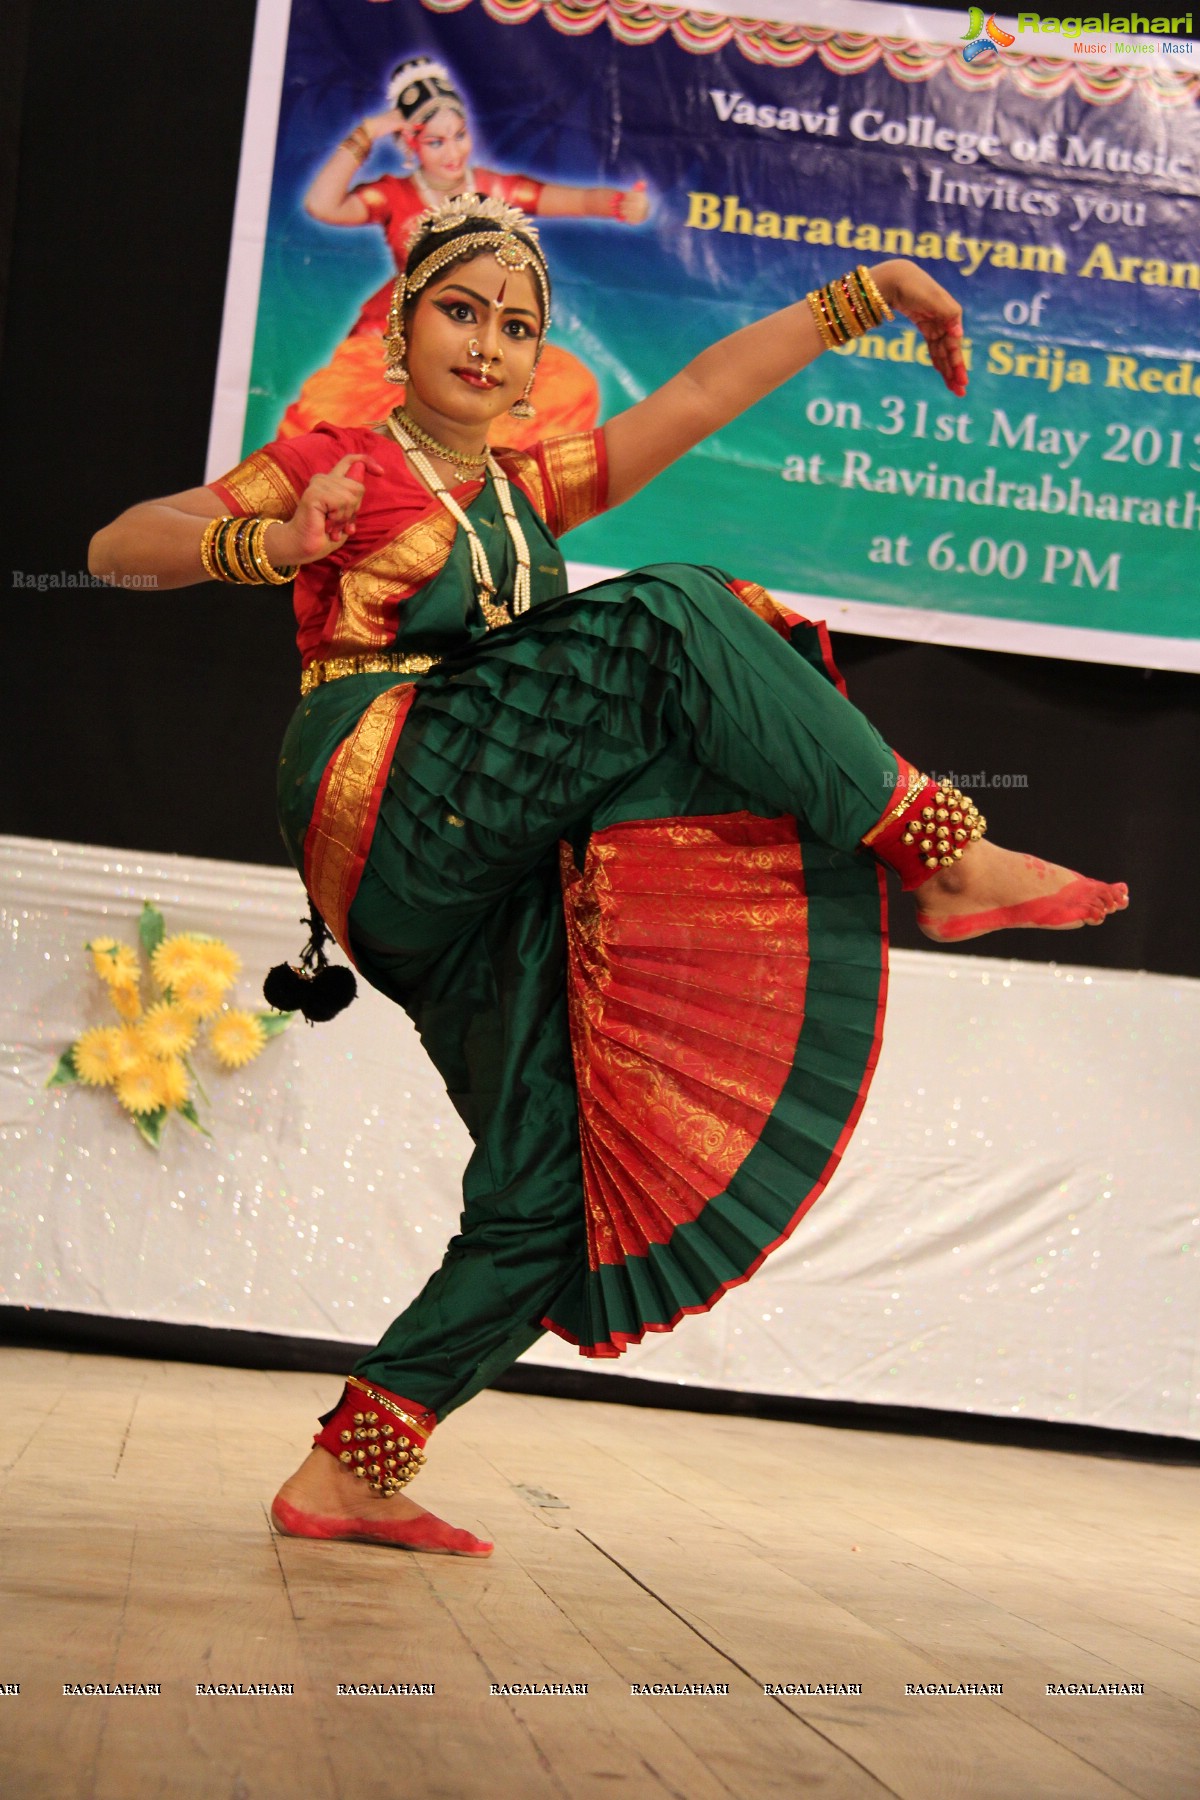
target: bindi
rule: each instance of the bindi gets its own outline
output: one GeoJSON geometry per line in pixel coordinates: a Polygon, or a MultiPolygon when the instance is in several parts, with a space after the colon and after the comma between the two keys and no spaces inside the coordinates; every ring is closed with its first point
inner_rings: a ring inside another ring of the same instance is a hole
{"type": "Polygon", "coordinates": [[[503,305],[507,288],[507,280],[504,280],[497,296],[492,304],[496,310],[500,310],[503,305]]]}

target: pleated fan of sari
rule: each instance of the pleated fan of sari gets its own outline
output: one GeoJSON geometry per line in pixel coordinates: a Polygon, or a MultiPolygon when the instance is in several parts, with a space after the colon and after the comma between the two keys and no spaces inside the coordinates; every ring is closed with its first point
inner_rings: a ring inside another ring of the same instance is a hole
{"type": "Polygon", "coordinates": [[[617,824],[593,834],[581,871],[567,846],[561,850],[571,1032],[578,1091],[589,1267],[544,1323],[592,1356],[614,1356],[649,1330],[668,1330],[684,1313],[707,1310],[727,1288],[745,1279],[796,1222],[828,1177],[863,1099],[877,1050],[882,973],[879,878],[862,861],[804,844],[795,820],[742,813],[617,824]],[[819,956],[814,962],[814,904],[819,956]]]}

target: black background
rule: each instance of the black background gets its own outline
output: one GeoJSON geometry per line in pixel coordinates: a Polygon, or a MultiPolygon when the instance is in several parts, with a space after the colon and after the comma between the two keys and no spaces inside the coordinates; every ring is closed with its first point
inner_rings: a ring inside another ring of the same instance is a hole
{"type": "MultiPolygon", "coordinates": [[[[272,592],[207,587],[158,595],[62,587],[39,594],[14,584],[11,572],[85,571],[89,535],[134,500],[193,486],[203,479],[253,23],[253,0],[211,0],[202,7],[119,0],[102,8],[70,0],[48,7],[6,0],[0,79],[0,281],[9,274],[0,377],[0,430],[5,466],[0,575],[6,589],[4,832],[259,862],[285,861],[273,816],[273,757],[295,699],[296,667],[289,608],[272,592]]],[[[1026,774],[1028,788],[979,795],[997,842],[1020,845],[1100,876],[1130,880],[1135,905],[1100,931],[985,939],[975,953],[1200,975],[1193,897],[1200,888],[1194,789],[1200,743],[1195,677],[840,635],[834,643],[853,698],[908,758],[931,769],[1026,774]]],[[[907,902],[893,907],[896,943],[919,945],[907,902]]]]}

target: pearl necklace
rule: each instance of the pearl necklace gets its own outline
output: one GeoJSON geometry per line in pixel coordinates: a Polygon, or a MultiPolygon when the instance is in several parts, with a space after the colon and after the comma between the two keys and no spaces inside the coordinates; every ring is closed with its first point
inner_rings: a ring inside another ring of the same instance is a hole
{"type": "Polygon", "coordinates": [[[393,409],[393,415],[399,424],[416,444],[459,469],[469,478],[474,478],[482,472],[487,462],[487,452],[475,453],[460,452],[444,445],[418,425],[404,406],[400,405],[393,409]]]}
{"type": "Polygon", "coordinates": [[[489,452],[485,452],[485,464],[496,491],[517,562],[511,615],[505,603],[495,601],[497,588],[483,544],[473,524],[417,445],[411,433],[411,420],[401,424],[396,415],[402,410],[398,408],[386,419],[387,427],[429,488],[467,534],[479,608],[489,629],[512,623],[513,614],[520,615],[528,610],[531,602],[530,550],[514,506],[508,478],[489,452]]]}

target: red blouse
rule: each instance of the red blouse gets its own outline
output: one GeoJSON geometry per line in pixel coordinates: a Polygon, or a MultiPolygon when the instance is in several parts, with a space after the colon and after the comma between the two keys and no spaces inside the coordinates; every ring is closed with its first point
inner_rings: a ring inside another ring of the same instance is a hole
{"type": "MultiPolygon", "coordinates": [[[[366,426],[339,426],[323,423],[313,432],[273,442],[209,485],[231,514],[290,518],[313,474],[330,471],[347,454],[368,455],[383,466],[383,475],[365,474],[365,496],[356,519],[356,532],[327,557],[302,567],[293,586],[297,637],[303,667],[315,660],[389,650],[404,633],[404,606],[442,569],[458,529],[450,513],[416,476],[402,450],[392,439],[366,426]]],[[[605,509],[608,480],[603,431],[599,430],[546,439],[531,452],[497,449],[493,453],[511,482],[520,490],[554,539],[605,509]]],[[[482,479],[458,484],[450,490],[464,511],[481,494],[482,479]]]]}

